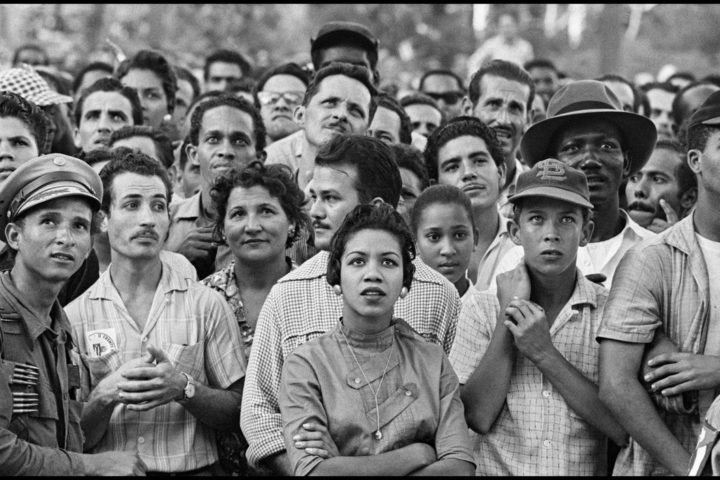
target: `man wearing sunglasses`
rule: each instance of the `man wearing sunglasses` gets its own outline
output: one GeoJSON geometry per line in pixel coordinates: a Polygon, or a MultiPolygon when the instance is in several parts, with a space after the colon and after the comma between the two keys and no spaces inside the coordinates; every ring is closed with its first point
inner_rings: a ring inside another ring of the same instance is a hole
{"type": "Polygon", "coordinates": [[[425,72],[421,78],[419,84],[419,91],[429,96],[435,100],[444,114],[446,120],[449,120],[461,114],[462,105],[461,101],[466,92],[462,80],[458,75],[451,71],[446,69],[437,69],[425,72]]]}
{"type": "Polygon", "coordinates": [[[295,122],[293,116],[295,108],[301,104],[309,81],[309,73],[294,63],[286,63],[270,69],[259,79],[253,95],[256,108],[260,111],[266,130],[267,143],[268,145],[289,135],[299,130],[300,126],[295,122]]]}

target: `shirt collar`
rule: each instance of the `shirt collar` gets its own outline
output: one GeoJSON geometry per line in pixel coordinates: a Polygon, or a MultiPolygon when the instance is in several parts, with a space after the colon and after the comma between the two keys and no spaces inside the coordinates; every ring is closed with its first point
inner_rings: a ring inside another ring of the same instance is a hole
{"type": "MultiPolygon", "coordinates": [[[[162,271],[160,280],[156,289],[161,291],[165,294],[175,291],[186,291],[188,288],[188,280],[175,271],[166,262],[162,262],[162,271]]],[[[110,300],[119,295],[110,275],[110,266],[106,270],[92,286],[88,290],[88,295],[89,299],[97,299],[110,300]]]]}
{"type": "Polygon", "coordinates": [[[655,233],[642,227],[633,220],[624,209],[620,209],[620,215],[624,218],[625,222],[625,226],[620,234],[626,237],[633,236],[640,240],[656,236],[655,233]]]}
{"type": "Polygon", "coordinates": [[[179,203],[174,217],[175,221],[181,219],[186,220],[194,220],[201,216],[201,209],[200,200],[201,192],[199,192],[179,203]]]}
{"type": "Polygon", "coordinates": [[[594,284],[583,275],[581,271],[577,269],[577,276],[575,288],[568,302],[572,308],[584,305],[589,305],[593,308],[597,308],[597,291],[594,284]]]}

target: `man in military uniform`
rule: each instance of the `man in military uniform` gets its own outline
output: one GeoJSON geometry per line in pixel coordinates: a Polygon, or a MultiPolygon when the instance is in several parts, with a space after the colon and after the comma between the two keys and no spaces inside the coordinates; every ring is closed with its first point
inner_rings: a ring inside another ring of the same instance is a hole
{"type": "Polygon", "coordinates": [[[70,326],[57,297],[64,284],[80,266],[91,251],[93,218],[100,207],[103,183],[93,169],[79,159],[59,154],[50,154],[28,161],[11,174],[0,191],[0,239],[8,244],[16,256],[13,268],[0,274],[0,471],[5,475],[128,475],[144,473],[145,467],[136,452],[110,452],[94,455],[83,454],[83,434],[81,427],[82,398],[88,388],[88,380],[73,343],[70,326]]]}

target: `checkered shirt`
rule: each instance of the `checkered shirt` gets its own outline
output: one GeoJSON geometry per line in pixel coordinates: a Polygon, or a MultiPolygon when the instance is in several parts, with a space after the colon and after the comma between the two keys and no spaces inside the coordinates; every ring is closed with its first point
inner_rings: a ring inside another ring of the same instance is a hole
{"type": "MultiPolygon", "coordinates": [[[[298,346],[333,329],[342,314],[342,299],[333,292],[326,279],[329,253],[324,250],[278,281],[269,293],[258,319],[246,377],[241,410],[241,428],[249,444],[247,455],[249,463],[257,467],[259,461],[273,454],[285,451],[282,422],[278,401],[278,396],[284,359],[298,346]]],[[[449,281],[416,258],[415,263],[416,268],[409,294],[396,302],[394,316],[402,318],[427,340],[442,346],[447,354],[453,342],[460,302],[456,289],[449,281]]]]}
{"type": "MultiPolygon", "coordinates": [[[[152,344],[164,350],[176,368],[191,375],[196,382],[220,389],[225,389],[244,376],[246,363],[240,348],[240,333],[231,310],[220,294],[196,282],[189,281],[163,263],[163,271],[145,327],[142,332],[129,314],[107,270],[86,292],[69,304],[66,308],[80,352],[87,357],[93,388],[103,378],[121,365],[146,353],[146,344],[152,344]],[[118,348],[100,356],[91,356],[91,346],[87,344],[86,333],[94,330],[115,328],[118,348]]],[[[149,471],[180,472],[202,468],[218,460],[214,430],[202,424],[179,403],[172,402],[145,412],[131,412],[122,404],[116,406],[109,421],[107,432],[94,451],[138,450],[149,471]]]]}
{"type": "MultiPolygon", "coordinates": [[[[560,393],[532,362],[519,353],[516,358],[505,404],[490,431],[485,436],[471,432],[478,475],[604,475],[606,468],[606,437],[572,411],[560,393]]],[[[553,344],[566,360],[591,381],[597,384],[599,367],[599,346],[595,340],[595,334],[600,324],[603,307],[608,295],[606,289],[587,280],[578,272],[576,285],[571,297],[551,326],[550,333],[553,344]]],[[[471,298],[464,303],[458,322],[456,338],[449,357],[451,364],[457,373],[461,384],[465,384],[480,362],[487,350],[495,328],[500,307],[495,294],[474,290],[471,298]]]]}
{"type": "MultiPolygon", "coordinates": [[[[619,264],[600,328],[597,337],[632,343],[649,343],[653,340],[656,329],[661,328],[682,352],[703,354],[710,312],[710,304],[707,267],[695,235],[692,213],[654,239],[647,241],[630,250],[619,264]]],[[[630,445],[619,454],[613,474],[626,475],[670,475],[669,471],[652,459],[646,451],[633,440],[630,445]]],[[[701,407],[700,412],[689,415],[676,415],[665,412],[658,412],[668,427],[688,451],[693,451],[705,412],[701,407]]]]}

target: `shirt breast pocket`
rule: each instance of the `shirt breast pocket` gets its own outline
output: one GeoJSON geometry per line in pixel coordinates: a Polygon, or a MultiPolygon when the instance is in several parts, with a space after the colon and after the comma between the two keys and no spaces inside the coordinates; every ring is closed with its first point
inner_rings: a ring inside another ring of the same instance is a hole
{"type": "Polygon", "coordinates": [[[91,386],[94,387],[105,377],[116,370],[121,366],[121,361],[119,353],[117,350],[112,350],[98,357],[93,357],[87,356],[85,357],[90,375],[91,386]]]}
{"type": "Polygon", "coordinates": [[[205,382],[204,353],[203,343],[197,343],[192,345],[167,344],[165,350],[169,359],[178,371],[184,372],[188,374],[198,381],[205,382]]]}

